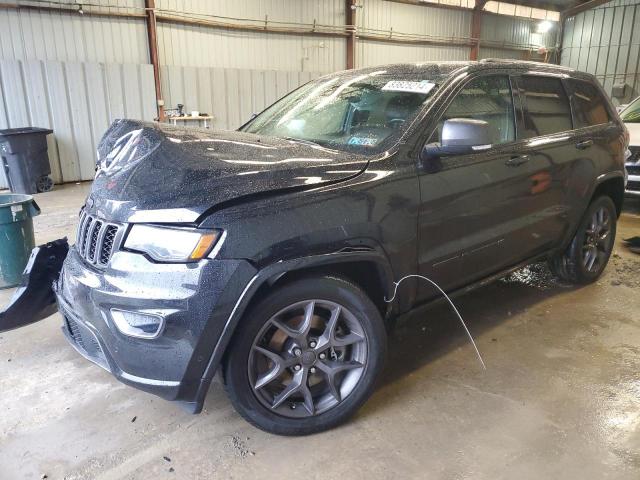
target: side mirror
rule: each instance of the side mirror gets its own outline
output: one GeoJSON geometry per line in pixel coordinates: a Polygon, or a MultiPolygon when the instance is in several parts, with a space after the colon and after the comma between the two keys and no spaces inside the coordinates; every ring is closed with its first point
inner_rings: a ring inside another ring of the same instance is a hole
{"type": "Polygon", "coordinates": [[[425,144],[421,153],[421,160],[426,161],[445,156],[460,155],[470,154],[487,149],[491,147],[491,134],[489,125],[486,121],[470,119],[454,118],[445,121],[441,131],[442,143],[425,144]]]}

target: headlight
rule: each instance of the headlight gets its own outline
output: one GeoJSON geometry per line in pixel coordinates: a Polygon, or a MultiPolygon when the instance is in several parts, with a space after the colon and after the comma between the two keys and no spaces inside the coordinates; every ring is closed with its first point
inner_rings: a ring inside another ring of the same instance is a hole
{"type": "Polygon", "coordinates": [[[190,228],[179,228],[137,224],[133,224],[125,240],[124,247],[129,250],[145,253],[155,260],[161,262],[186,262],[200,260],[210,253],[212,249],[221,236],[222,231],[214,230],[201,230],[190,228]]]}

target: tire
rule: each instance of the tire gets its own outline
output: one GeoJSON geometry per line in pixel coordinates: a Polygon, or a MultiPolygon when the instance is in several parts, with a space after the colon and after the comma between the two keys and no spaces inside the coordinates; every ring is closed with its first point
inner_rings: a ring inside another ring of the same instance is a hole
{"type": "Polygon", "coordinates": [[[386,353],[386,333],[381,315],[375,305],[361,289],[346,279],[328,276],[299,279],[286,284],[266,296],[246,313],[235,334],[224,362],[224,376],[225,388],[234,407],[248,422],[265,431],[281,435],[305,435],[327,430],[342,423],[355,413],[371,394],[382,369],[386,353]]]}
{"type": "Polygon", "coordinates": [[[576,284],[588,284],[597,280],[603,272],[611,255],[615,239],[616,231],[617,212],[614,204],[609,196],[600,196],[593,200],[589,206],[583,218],[571,243],[565,252],[550,259],[549,264],[550,268],[555,275],[565,282],[576,284]]]}
{"type": "Polygon", "coordinates": [[[36,189],[38,193],[48,192],[52,190],[54,183],[52,179],[47,175],[44,175],[39,178],[36,183],[36,189]]]}

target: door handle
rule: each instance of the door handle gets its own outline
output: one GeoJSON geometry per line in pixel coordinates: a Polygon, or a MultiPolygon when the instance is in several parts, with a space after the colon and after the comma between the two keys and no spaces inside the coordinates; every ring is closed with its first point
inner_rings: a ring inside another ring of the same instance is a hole
{"type": "Polygon", "coordinates": [[[514,156],[505,161],[505,165],[510,166],[518,166],[525,163],[530,160],[528,155],[522,155],[520,156],[514,156]]]}
{"type": "Polygon", "coordinates": [[[577,143],[576,146],[577,149],[582,150],[589,148],[594,144],[593,140],[589,139],[590,140],[585,140],[577,143]]]}

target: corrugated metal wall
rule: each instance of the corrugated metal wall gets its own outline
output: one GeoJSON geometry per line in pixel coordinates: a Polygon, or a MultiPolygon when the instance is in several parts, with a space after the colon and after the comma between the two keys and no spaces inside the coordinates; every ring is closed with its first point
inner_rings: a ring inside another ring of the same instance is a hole
{"type": "MultiPolygon", "coordinates": [[[[0,58],[20,60],[46,60],[84,62],[123,63],[148,63],[148,44],[145,19],[108,18],[62,12],[6,9],[0,8],[0,58]]],[[[137,7],[144,7],[144,0],[108,0],[102,10],[124,13],[144,13],[137,7]]],[[[30,3],[39,6],[47,6],[47,2],[39,3],[30,3]]],[[[16,0],[5,1],[3,3],[17,3],[16,0]]],[[[77,6],[76,2],[70,1],[69,4],[77,6]]]]}
{"type": "Polygon", "coordinates": [[[167,107],[173,108],[179,103],[184,104],[186,113],[193,110],[214,115],[213,127],[219,129],[236,129],[251,118],[251,114],[259,112],[290,91],[320,75],[319,73],[254,70],[172,66],[162,67],[163,93],[167,107]]]}
{"type": "MultiPolygon", "coordinates": [[[[557,23],[554,28],[545,34],[536,33],[535,29],[539,21],[525,18],[508,16],[495,14],[486,14],[482,16],[481,33],[481,45],[488,49],[499,50],[494,47],[502,45],[510,45],[529,46],[533,48],[540,46],[544,46],[550,48],[555,46],[557,31],[557,23]]],[[[500,58],[519,58],[523,53],[512,50],[502,50],[503,54],[498,56],[500,58]],[[511,56],[505,57],[505,52],[511,56]]]]}
{"type": "Polygon", "coordinates": [[[370,40],[357,42],[356,61],[358,67],[363,67],[381,65],[393,63],[404,62],[436,61],[465,60],[469,60],[469,47],[459,46],[452,46],[448,47],[442,46],[392,44],[370,40]]]}
{"type": "MultiPolygon", "coordinates": [[[[380,0],[367,0],[356,13],[357,26],[360,32],[373,34],[390,31],[444,38],[468,38],[471,26],[472,11],[455,10],[405,4],[380,0]]],[[[469,46],[453,46],[397,44],[372,40],[357,40],[356,63],[358,67],[374,66],[387,63],[437,60],[465,60],[469,58],[469,46]]]]}
{"type": "Polygon", "coordinates": [[[623,104],[640,94],[640,2],[628,0],[616,0],[569,18],[565,21],[561,57],[561,64],[594,74],[611,97],[613,85],[617,83],[627,84],[624,97],[613,97],[614,104],[623,104]]]}
{"type": "MultiPolygon", "coordinates": [[[[169,65],[316,72],[330,72],[344,69],[346,58],[346,39],[340,38],[255,32],[158,22],[158,36],[160,64],[169,65]]],[[[189,12],[190,17],[215,20],[238,19],[266,21],[268,25],[280,25],[285,22],[339,26],[345,25],[344,0],[245,0],[223,1],[189,0],[156,0],[156,6],[164,11],[189,12]]]]}
{"type": "MultiPolygon", "coordinates": [[[[187,25],[158,20],[158,46],[161,65],[170,65],[292,71],[329,72],[344,69],[346,61],[346,39],[334,37],[242,31],[204,26],[187,25]]],[[[44,60],[119,63],[148,63],[148,45],[144,18],[110,18],[59,11],[0,9],[0,58],[25,60],[38,59],[44,60]]],[[[469,40],[472,14],[471,10],[457,10],[379,0],[365,0],[356,11],[357,26],[362,36],[410,34],[452,40],[450,45],[414,45],[365,40],[357,41],[356,66],[368,66],[398,61],[418,61],[468,58],[468,46],[459,44],[469,40]]],[[[325,25],[339,30],[345,23],[345,1],[340,0],[155,0],[160,14],[220,22],[254,24],[265,21],[272,26],[284,26],[288,24],[325,25]]],[[[527,19],[485,13],[483,17],[482,39],[486,48],[491,48],[491,56],[520,57],[522,52],[494,48],[499,44],[538,45],[553,46],[555,32],[541,36],[532,31],[532,22],[527,19]]],[[[84,10],[144,15],[144,0],[96,0],[83,5],[84,10]]],[[[21,0],[21,4],[49,7],[66,6],[77,10],[80,0],[57,0],[53,3],[21,0]]],[[[2,2],[16,4],[17,0],[2,2]]]]}
{"type": "MultiPolygon", "coordinates": [[[[470,47],[454,44],[461,39],[469,39],[471,27],[472,11],[445,9],[435,7],[421,6],[378,0],[367,0],[357,12],[358,30],[364,34],[368,32],[386,32],[393,37],[393,32],[426,35],[440,39],[452,38],[450,46],[393,44],[389,42],[366,40],[358,40],[356,61],[358,66],[371,66],[393,62],[410,61],[468,60],[470,47]]],[[[485,13],[482,18],[480,58],[496,57],[501,58],[531,58],[531,53],[521,50],[498,48],[505,45],[509,46],[530,47],[534,53],[537,46],[554,47],[556,41],[557,27],[546,34],[535,33],[535,26],[538,22],[530,19],[485,13]]]]}
{"type": "MultiPolygon", "coordinates": [[[[48,138],[52,175],[55,182],[89,180],[94,176],[96,144],[112,120],[125,117],[152,120],[156,114],[152,65],[86,63],[31,60],[0,60],[0,129],[35,126],[54,129],[54,135],[48,138]]],[[[6,187],[5,179],[1,179],[0,186],[6,187]]]]}

